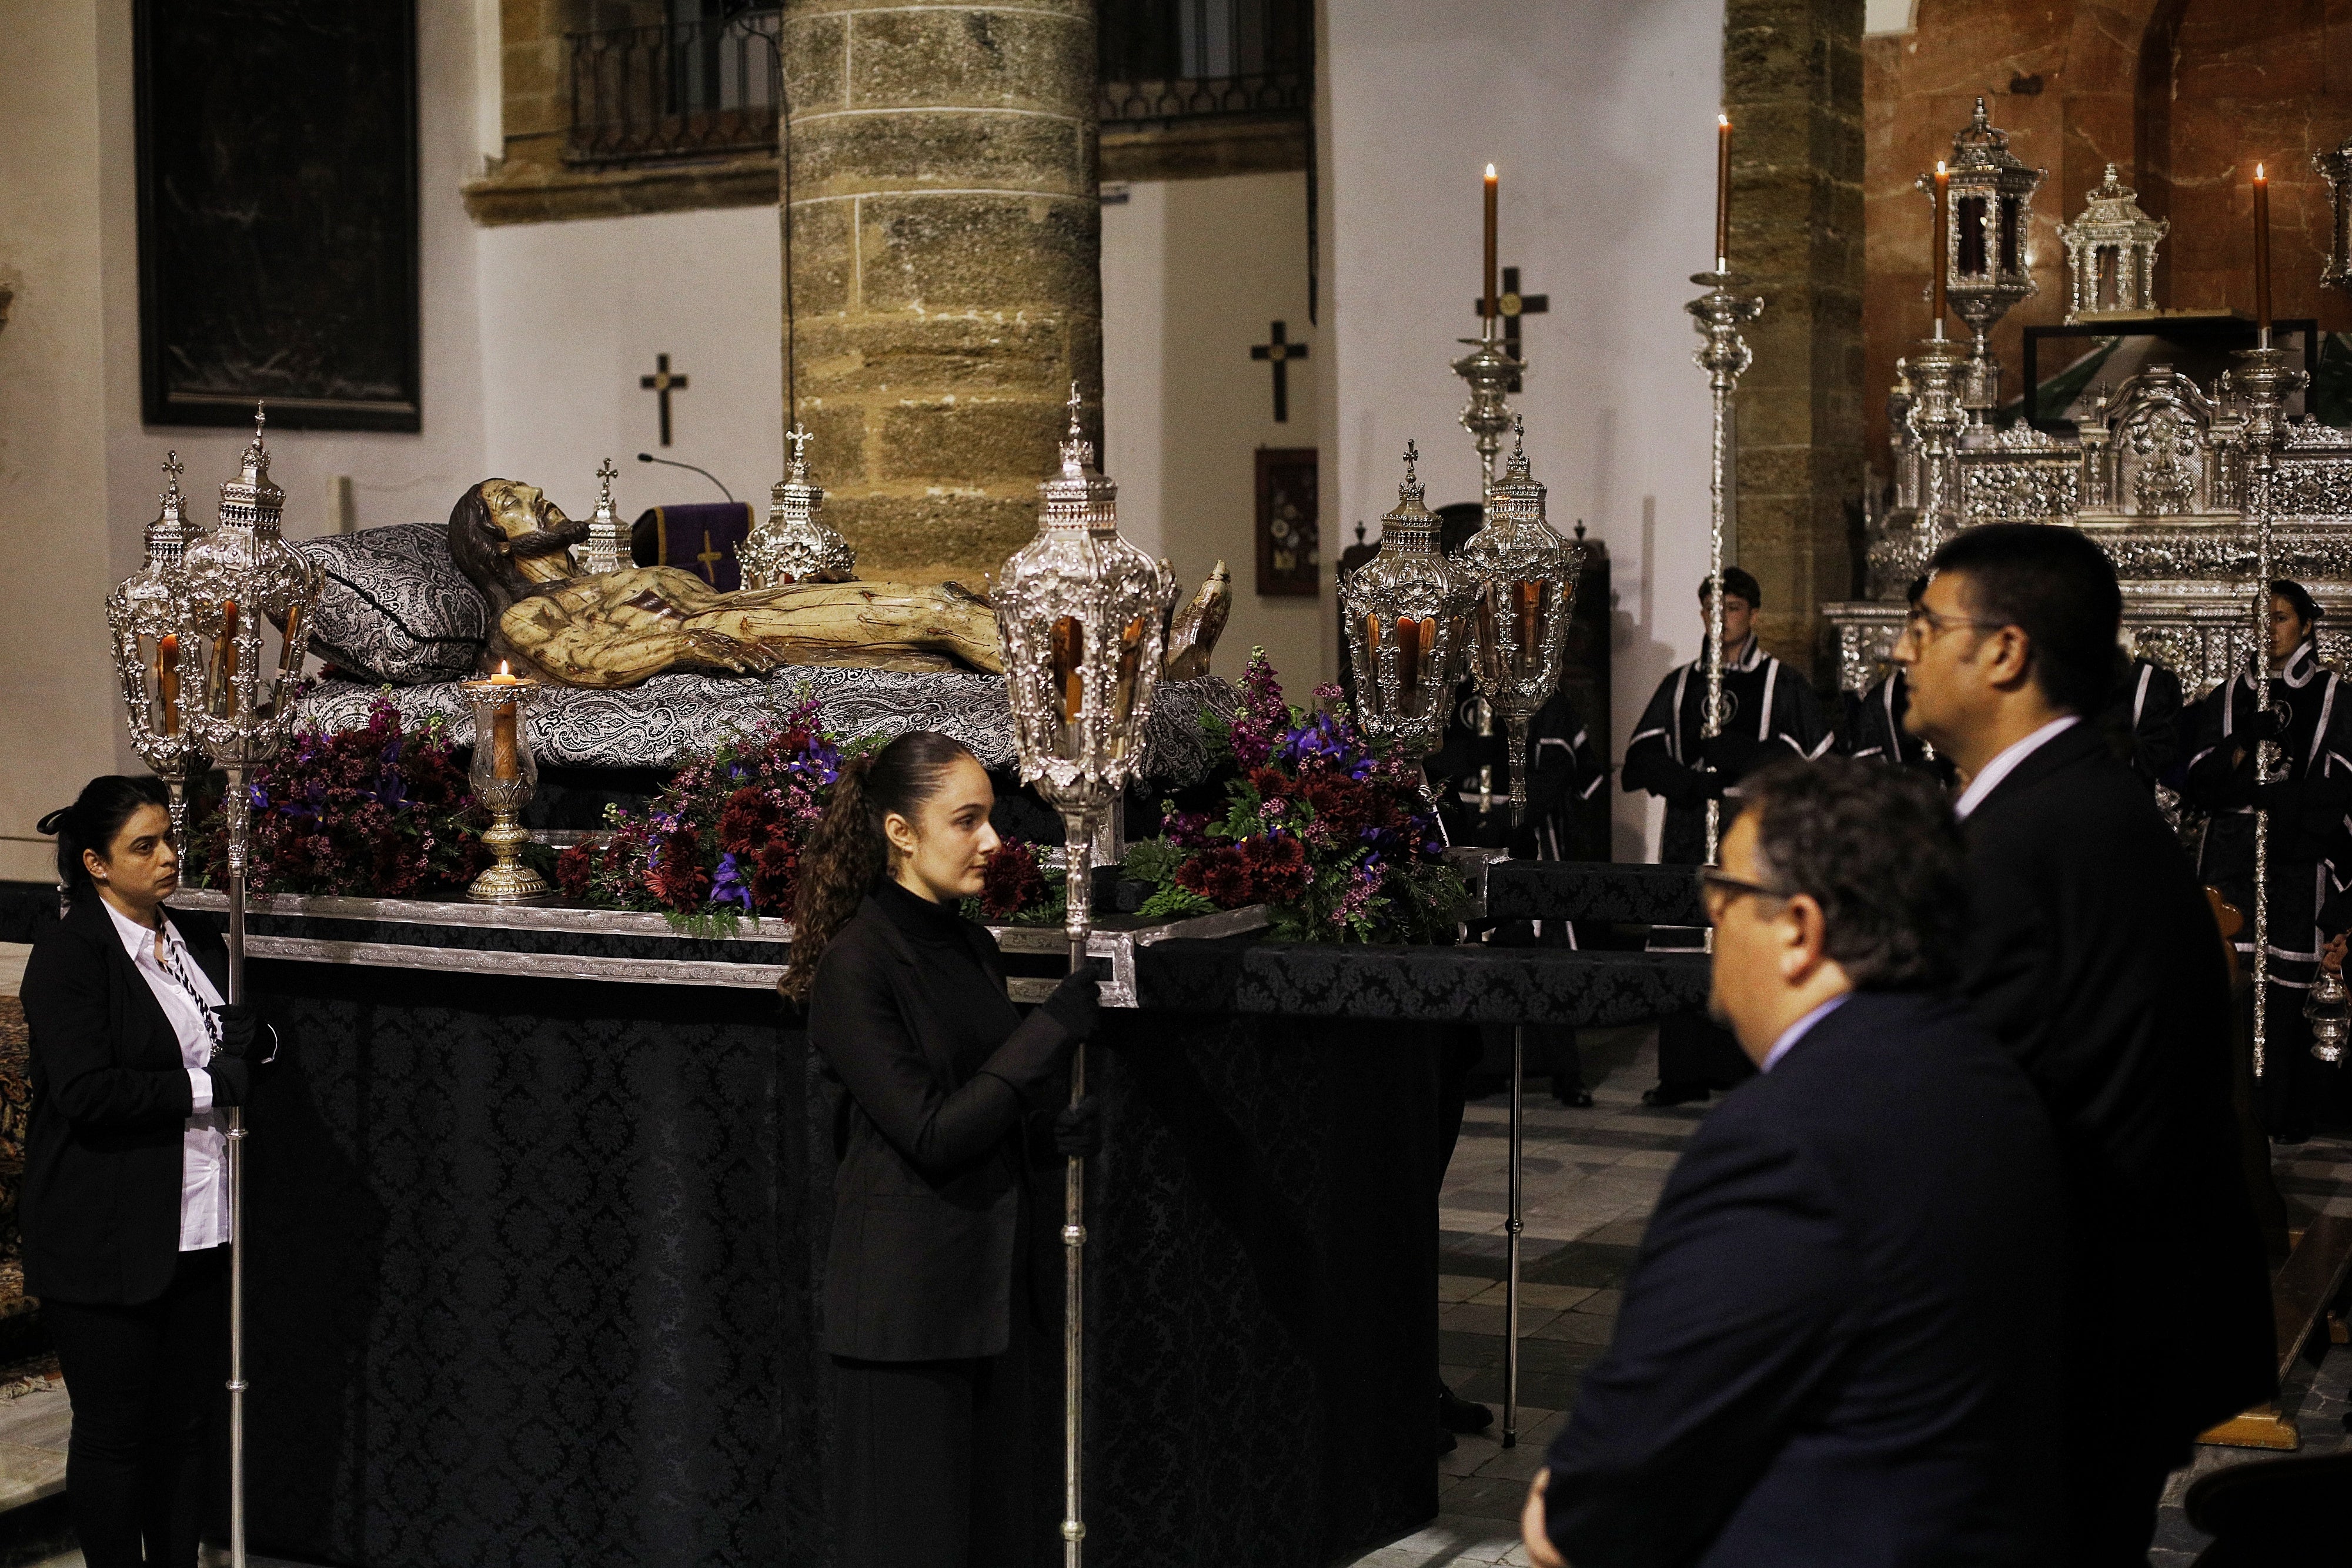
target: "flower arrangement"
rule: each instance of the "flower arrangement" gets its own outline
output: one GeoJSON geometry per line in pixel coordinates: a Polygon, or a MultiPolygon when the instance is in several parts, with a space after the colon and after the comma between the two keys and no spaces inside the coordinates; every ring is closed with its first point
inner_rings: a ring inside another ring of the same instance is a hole
{"type": "MultiPolygon", "coordinates": [[[[251,771],[247,783],[251,811],[247,864],[248,887],[257,899],[278,894],[401,897],[463,887],[489,862],[480,839],[467,772],[439,718],[410,730],[387,698],[378,697],[364,725],[330,733],[311,725],[298,730],[276,758],[251,771]]],[[[198,802],[191,832],[197,847],[193,857],[206,886],[226,883],[226,826],[215,800],[198,802]]]]}
{"type": "Polygon", "coordinates": [[[743,917],[790,915],[805,838],[820,819],[845,753],[820,727],[818,703],[812,697],[759,727],[682,764],[667,787],[641,811],[607,808],[608,838],[568,848],[556,861],[556,883],[567,896],[607,906],[666,912],[676,925],[726,931],[743,917]]]}
{"type": "Polygon", "coordinates": [[[1066,878],[1062,869],[1045,867],[1038,859],[1036,846],[1021,839],[1006,839],[990,854],[984,868],[982,894],[962,900],[961,911],[968,919],[1002,925],[1060,925],[1066,917],[1066,878]]]}
{"type": "Polygon", "coordinates": [[[1130,846],[1127,873],[1159,885],[1139,912],[1160,918],[1262,903],[1271,905],[1277,940],[1449,943],[1468,903],[1467,889],[1441,859],[1444,840],[1412,762],[1377,749],[1341,706],[1337,685],[1317,688],[1317,712],[1286,705],[1271,664],[1258,648],[1245,670],[1239,710],[1221,728],[1237,774],[1226,786],[1223,814],[1168,812],[1162,843],[1130,846]]]}

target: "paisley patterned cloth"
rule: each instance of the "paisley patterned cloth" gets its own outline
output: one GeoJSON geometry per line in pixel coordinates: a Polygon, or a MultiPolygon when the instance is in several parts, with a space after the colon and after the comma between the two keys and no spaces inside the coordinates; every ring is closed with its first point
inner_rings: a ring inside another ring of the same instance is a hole
{"type": "MultiPolygon", "coordinates": [[[[965,672],[915,673],[813,666],[787,668],[770,680],[669,673],[624,691],[549,686],[528,710],[530,738],[541,763],[582,767],[667,767],[814,695],[822,703],[824,727],[844,740],[893,736],[913,729],[935,729],[961,742],[992,770],[1012,766],[1016,748],[1003,677],[965,672]]],[[[1181,787],[1205,778],[1213,760],[1202,716],[1228,716],[1237,706],[1232,688],[1220,678],[1162,684],[1147,730],[1144,772],[1153,781],[1181,787]]],[[[386,689],[357,683],[331,681],[319,684],[302,702],[301,714],[329,730],[360,726],[378,695],[388,696],[408,725],[436,716],[448,724],[459,745],[472,744],[472,708],[460,685],[453,681],[386,689]]]]}
{"type": "Polygon", "coordinates": [[[339,669],[397,685],[453,679],[473,673],[489,631],[487,602],[453,560],[444,528],[418,524],[403,524],[292,542],[292,548],[323,568],[327,582],[311,619],[310,649],[339,669]]]}

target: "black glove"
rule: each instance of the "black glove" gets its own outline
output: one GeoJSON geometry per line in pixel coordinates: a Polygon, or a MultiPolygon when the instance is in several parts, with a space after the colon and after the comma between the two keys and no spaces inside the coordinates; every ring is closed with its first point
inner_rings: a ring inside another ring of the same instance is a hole
{"type": "Polygon", "coordinates": [[[1701,740],[1700,754],[1703,760],[1716,771],[1736,779],[1750,768],[1758,750],[1758,742],[1750,735],[1730,732],[1727,732],[1701,740]]]}
{"type": "Polygon", "coordinates": [[[1101,1135],[1098,1102],[1091,1094],[1083,1096],[1074,1104],[1065,1106],[1055,1115],[1054,1122],[1054,1142],[1058,1152],[1066,1158],[1090,1159],[1100,1152],[1101,1135]]]}
{"type": "Polygon", "coordinates": [[[1063,979],[1041,1008],[1075,1040],[1084,1040],[1092,1034],[1099,1009],[1099,985],[1092,961],[1063,979]]]}
{"type": "Polygon", "coordinates": [[[250,1004],[229,1004],[215,1008],[220,1025],[219,1054],[242,1059],[247,1059],[261,1026],[257,1015],[250,1004]]]}
{"type": "Polygon", "coordinates": [[[205,1070],[210,1076],[213,1105],[215,1109],[225,1109],[245,1105],[249,1098],[251,1083],[251,1069],[246,1059],[223,1053],[215,1055],[206,1065],[205,1070]]]}

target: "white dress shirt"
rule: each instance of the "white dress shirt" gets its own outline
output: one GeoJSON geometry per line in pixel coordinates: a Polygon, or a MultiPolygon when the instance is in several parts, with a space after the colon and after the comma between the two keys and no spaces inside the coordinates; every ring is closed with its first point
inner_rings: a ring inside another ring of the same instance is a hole
{"type": "Polygon", "coordinates": [[[2000,752],[1975,776],[1955,803],[1954,812],[1957,819],[1965,820],[1988,794],[2035,750],[2081,720],[2079,715],[2066,714],[2053,720],[2000,752]]]}
{"type": "Polygon", "coordinates": [[[213,1037],[205,1026],[204,1010],[220,1004],[223,999],[166,917],[162,930],[175,962],[169,967],[156,956],[157,932],[142,927],[107,904],[106,908],[132,961],[173,1027],[191,1083],[193,1113],[184,1124],[180,1250],[190,1251],[220,1246],[231,1240],[232,1227],[226,1165],[226,1115],[213,1108],[212,1082],[205,1065],[211,1054],[213,1037]]]}
{"type": "Polygon", "coordinates": [[[1759,1072],[1768,1072],[1819,1022],[1842,1006],[1851,995],[1851,991],[1839,994],[1811,1011],[1788,1028],[1775,1042],[1759,1066],[1759,1072]]]}

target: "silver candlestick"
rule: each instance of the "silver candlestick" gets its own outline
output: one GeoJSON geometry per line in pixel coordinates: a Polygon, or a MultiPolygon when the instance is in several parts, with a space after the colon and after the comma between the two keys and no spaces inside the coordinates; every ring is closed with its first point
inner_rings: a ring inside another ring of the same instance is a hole
{"type": "MultiPolygon", "coordinates": [[[[2275,453],[2284,434],[2281,411],[2284,396],[2301,387],[2308,377],[2290,366],[2288,352],[2272,346],[2267,327],[2260,331],[2260,347],[2234,354],[2239,365],[2232,378],[2245,406],[2243,437],[2249,456],[2248,506],[2255,527],[2256,559],[2252,588],[2253,639],[2250,651],[2250,668],[2258,713],[2269,706],[2271,633],[2270,584],[2273,577],[2273,528],[2275,453]]],[[[2267,1044],[2266,1017],[2269,978],[2268,812],[2258,805],[2254,813],[2252,1068],[2257,1081],[2265,1073],[2267,1044]]],[[[2255,747],[2255,774],[2258,785],[2280,778],[2281,748],[2275,739],[2264,738],[2255,747]]]]}
{"type": "Polygon", "coordinates": [[[1506,397],[1513,382],[1526,373],[1526,361],[1512,356],[1496,336],[1496,321],[1489,317],[1482,338],[1459,340],[1474,351],[1452,362],[1452,371],[1462,377],[1470,389],[1470,399],[1460,416],[1460,423],[1472,435],[1480,458],[1482,488],[1491,482],[1504,434],[1511,428],[1512,415],[1506,397]]]}
{"type": "MultiPolygon", "coordinates": [[[[1074,383],[1059,473],[1042,484],[1038,535],[1007,560],[994,600],[1023,782],[1034,784],[1063,818],[1069,964],[1074,974],[1086,963],[1091,927],[1090,862],[1095,833],[1139,771],[1175,588],[1168,571],[1117,533],[1116,486],[1094,466],[1094,446],[1081,433],[1079,392],[1074,383]]],[[[1065,1400],[1066,1504],[1062,1526],[1066,1568],[1079,1568],[1083,1552],[1082,1478],[1084,1160],[1067,1161],[1063,1238],[1066,1249],[1065,1400]]],[[[1086,1054],[1082,1044],[1071,1061],[1071,1103],[1084,1096],[1086,1054]]]]}
{"type": "MultiPolygon", "coordinates": [[[[224,804],[228,875],[228,1002],[247,1001],[244,964],[251,771],[276,755],[294,728],[293,688],[299,679],[310,615],[324,584],[320,568],[284,543],[279,528],[285,493],[270,480],[258,406],[255,434],[242,458],[240,477],[222,486],[218,528],[188,547],[184,570],[203,690],[189,719],[196,738],[228,771],[224,804]],[[281,629],[275,658],[266,657],[265,637],[272,625],[281,629]]],[[[230,1286],[230,1553],[232,1568],[246,1568],[243,1332],[244,1313],[243,1109],[230,1108],[227,1133],[232,1236],[230,1286]]]]}
{"type": "MultiPolygon", "coordinates": [[[[1734,293],[1747,279],[1727,271],[1720,256],[1716,269],[1691,277],[1706,291],[1685,306],[1704,343],[1694,354],[1695,362],[1708,372],[1712,403],[1708,619],[1706,660],[1707,685],[1702,724],[1703,739],[1718,736],[1728,716],[1723,690],[1723,580],[1727,513],[1736,495],[1736,476],[1731,471],[1731,448],[1738,378],[1753,361],[1739,328],[1759,317],[1765,302],[1759,298],[1734,293]]],[[[1719,862],[1720,800],[1711,799],[1706,803],[1705,853],[1707,865],[1719,862]]]]}

